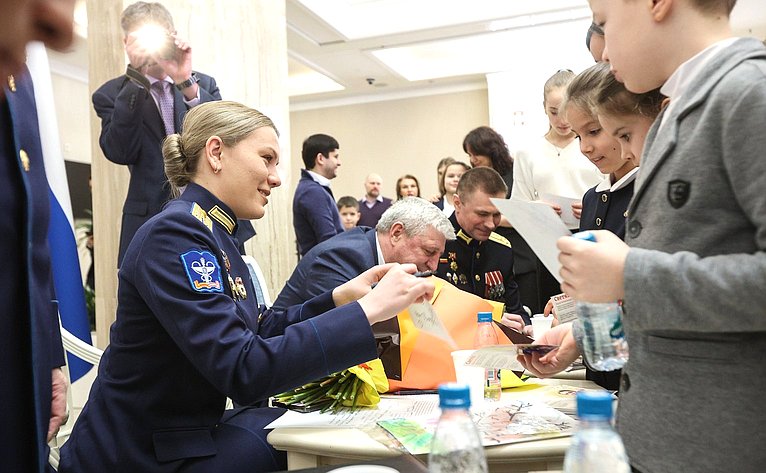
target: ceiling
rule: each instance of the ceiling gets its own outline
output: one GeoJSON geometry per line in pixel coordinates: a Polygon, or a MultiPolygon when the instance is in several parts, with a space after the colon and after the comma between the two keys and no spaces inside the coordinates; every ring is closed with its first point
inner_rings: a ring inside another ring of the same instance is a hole
{"type": "MultiPolygon", "coordinates": [[[[521,67],[532,59],[544,62],[566,50],[570,56],[573,49],[585,57],[584,35],[591,18],[586,0],[435,0],[286,0],[289,85],[291,110],[296,110],[482,88],[486,88],[486,74],[521,67]]],[[[740,0],[731,18],[736,33],[766,38],[766,10],[762,0],[740,0]]],[[[81,38],[75,45],[75,52],[64,55],[52,54],[51,61],[74,75],[78,70],[87,78],[87,60],[86,41],[81,38]]],[[[79,0],[76,16],[79,31],[86,30],[84,0],[79,0]]],[[[550,59],[553,65],[562,62],[550,59]]]]}

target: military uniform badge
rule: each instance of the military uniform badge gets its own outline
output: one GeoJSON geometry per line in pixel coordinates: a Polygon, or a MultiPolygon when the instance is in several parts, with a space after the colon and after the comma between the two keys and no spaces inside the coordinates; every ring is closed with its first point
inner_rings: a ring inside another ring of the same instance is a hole
{"type": "Polygon", "coordinates": [[[216,258],[210,251],[204,251],[192,250],[180,255],[180,258],[192,289],[198,292],[223,292],[223,283],[221,277],[221,270],[216,258]]]}

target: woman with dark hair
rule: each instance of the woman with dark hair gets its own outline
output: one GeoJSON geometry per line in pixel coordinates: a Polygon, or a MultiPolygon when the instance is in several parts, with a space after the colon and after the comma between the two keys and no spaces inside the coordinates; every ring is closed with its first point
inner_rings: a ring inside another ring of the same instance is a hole
{"type": "Polygon", "coordinates": [[[463,150],[468,154],[472,167],[479,167],[483,166],[492,168],[500,174],[508,187],[508,194],[506,197],[510,196],[511,190],[513,183],[513,160],[506,144],[502,136],[493,129],[487,126],[482,126],[473,130],[467,134],[463,141],[463,150]]]}
{"type": "Polygon", "coordinates": [[[420,197],[420,188],[419,183],[416,177],[409,174],[401,176],[397,181],[396,188],[397,201],[407,197],[420,197]]]}

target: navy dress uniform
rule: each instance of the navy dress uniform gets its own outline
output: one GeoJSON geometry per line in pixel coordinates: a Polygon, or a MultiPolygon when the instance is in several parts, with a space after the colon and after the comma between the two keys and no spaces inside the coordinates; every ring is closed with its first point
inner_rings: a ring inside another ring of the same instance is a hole
{"type": "Polygon", "coordinates": [[[263,311],[257,302],[247,266],[238,254],[235,242],[236,220],[232,211],[203,187],[190,183],[180,198],[170,202],[163,211],[141,227],[130,244],[119,272],[117,319],[111,329],[111,342],[104,354],[89,399],[61,455],[61,472],[214,472],[269,471],[285,469],[284,456],[268,445],[263,427],[283,412],[277,409],[251,407],[224,411],[226,396],[244,407],[328,374],[377,357],[375,341],[368,320],[357,302],[335,308],[330,291],[282,312],[263,311]]]}
{"type": "MultiPolygon", "coordinates": [[[[608,230],[624,240],[625,234],[628,206],[633,195],[634,182],[639,168],[635,168],[618,181],[612,185],[608,177],[603,182],[587,191],[584,196],[579,231],[591,230],[608,230]]],[[[596,371],[589,368],[586,371],[586,379],[593,381],[606,389],[613,390],[619,390],[622,370],[604,371],[596,371]]]]}
{"type": "Polygon", "coordinates": [[[505,237],[493,232],[487,241],[482,242],[474,239],[463,230],[457,222],[456,214],[454,212],[449,219],[453,225],[457,238],[446,242],[444,252],[438,263],[437,275],[461,289],[486,299],[505,303],[505,312],[522,315],[526,323],[530,323],[529,317],[523,309],[519,295],[518,287],[514,279],[513,266],[514,262],[513,251],[510,243],[505,237]]]}
{"type": "Polygon", "coordinates": [[[49,190],[44,167],[33,87],[28,71],[24,70],[21,74],[5,77],[5,98],[0,100],[0,206],[0,256],[4,267],[0,274],[0,302],[2,309],[0,316],[0,435],[0,470],[12,472],[48,472],[48,448],[46,439],[51,412],[51,370],[64,365],[64,354],[59,331],[58,316],[50,270],[50,256],[47,238],[50,208],[49,190]]]}

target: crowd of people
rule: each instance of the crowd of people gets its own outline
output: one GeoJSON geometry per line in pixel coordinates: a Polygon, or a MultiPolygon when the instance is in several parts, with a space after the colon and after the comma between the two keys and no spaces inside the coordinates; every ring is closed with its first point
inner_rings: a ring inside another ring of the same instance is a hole
{"type": "MultiPolygon", "coordinates": [[[[543,105],[551,126],[547,134],[513,157],[499,132],[483,125],[467,132],[462,144],[469,163],[445,158],[436,166],[440,195],[423,200],[417,178],[406,173],[396,182],[396,200],[381,196],[382,178],[373,172],[364,180],[365,196],[335,199],[329,186],[341,164],[338,140],[326,134],[313,134],[302,143],[303,170],[293,200],[294,225],[301,260],[271,309],[258,302],[241,250],[243,241],[255,234],[248,221],[264,217],[271,192],[281,185],[279,133],[272,120],[257,110],[222,98],[213,78],[191,70],[191,47],[175,33],[169,12],[158,3],[135,2],[122,15],[125,49],[130,62],[125,74],[101,86],[92,97],[102,124],[100,143],[108,159],[131,167],[131,186],[123,209],[117,317],[86,405],[61,453],[60,471],[224,472],[284,470],[286,458],[267,443],[265,425],[283,411],[263,406],[267,397],[378,356],[373,326],[390,323],[399,312],[434,295],[434,282],[413,273],[428,270],[461,289],[504,305],[503,324],[524,331],[531,311],[550,311],[546,300],[559,289],[490,198],[512,198],[545,201],[548,195],[572,198],[571,209],[549,203],[558,214],[570,213],[579,221],[576,230],[592,230],[596,243],[565,237],[559,240],[561,289],[580,302],[622,302],[630,359],[622,373],[591,373],[592,379],[620,392],[617,420],[634,471],[649,473],[679,471],[755,471],[766,462],[762,441],[761,393],[766,389],[760,361],[766,356],[766,257],[766,160],[760,159],[766,140],[758,127],[766,112],[766,47],[758,40],[732,37],[728,19],[736,0],[657,0],[653,2],[589,0],[594,22],[585,41],[598,63],[579,74],[559,70],[543,85],[543,105]],[[143,41],[145,20],[152,19],[166,38],[165,49],[150,50],[143,41]],[[238,407],[226,410],[227,397],[238,407]]],[[[8,471],[48,472],[47,445],[65,418],[66,383],[46,238],[50,210],[31,81],[22,61],[25,44],[36,39],[62,50],[71,42],[73,0],[21,0],[8,7],[0,34],[0,69],[7,82],[0,105],[0,142],[4,172],[2,253],[6,258],[0,337],[2,438],[0,454],[8,471]]],[[[582,323],[558,324],[535,342],[559,346],[551,353],[519,356],[520,363],[537,376],[550,376],[568,367],[583,351],[582,323]]]]}

